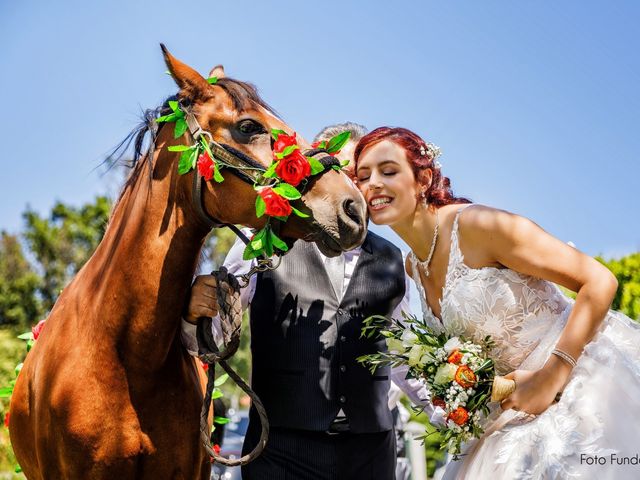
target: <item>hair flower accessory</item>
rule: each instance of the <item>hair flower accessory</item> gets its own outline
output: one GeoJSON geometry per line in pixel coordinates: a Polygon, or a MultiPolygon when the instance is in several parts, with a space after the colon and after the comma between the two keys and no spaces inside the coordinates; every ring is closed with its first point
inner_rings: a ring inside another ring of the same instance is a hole
{"type": "Polygon", "coordinates": [[[436,145],[432,143],[426,143],[420,146],[420,156],[427,156],[430,160],[435,161],[441,154],[441,149],[436,145]]]}
{"type": "Polygon", "coordinates": [[[427,151],[432,160],[434,161],[439,157],[441,156],[441,148],[436,145],[432,143],[428,143],[426,144],[427,148],[427,151]]]}
{"type": "Polygon", "coordinates": [[[424,145],[420,145],[420,155],[425,156],[433,162],[435,169],[442,169],[442,164],[436,159],[441,156],[441,149],[436,145],[432,143],[425,143],[424,145]]]}

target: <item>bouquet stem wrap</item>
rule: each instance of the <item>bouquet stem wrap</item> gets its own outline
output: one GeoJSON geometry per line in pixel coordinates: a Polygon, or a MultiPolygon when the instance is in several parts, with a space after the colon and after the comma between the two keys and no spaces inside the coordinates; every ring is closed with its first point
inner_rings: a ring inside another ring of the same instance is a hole
{"type": "Polygon", "coordinates": [[[510,396],[514,392],[516,388],[516,384],[514,380],[507,379],[501,376],[495,376],[492,386],[491,397],[491,402],[500,402],[510,396]]]}

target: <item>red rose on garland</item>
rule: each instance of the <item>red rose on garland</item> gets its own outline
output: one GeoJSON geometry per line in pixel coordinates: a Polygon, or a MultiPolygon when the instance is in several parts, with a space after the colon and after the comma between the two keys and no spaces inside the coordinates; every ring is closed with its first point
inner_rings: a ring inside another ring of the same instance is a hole
{"type": "Polygon", "coordinates": [[[433,406],[436,407],[446,408],[446,404],[444,400],[443,399],[438,397],[434,397],[432,401],[433,406]]]}
{"type": "Polygon", "coordinates": [[[460,426],[464,425],[469,419],[469,415],[466,409],[462,407],[458,407],[458,408],[450,413],[446,419],[451,420],[455,423],[460,426]]]}
{"type": "Polygon", "coordinates": [[[273,147],[274,156],[277,160],[276,154],[283,152],[286,147],[290,146],[297,145],[296,132],[291,136],[279,133],[273,147]]]}
{"type": "Polygon", "coordinates": [[[296,150],[288,156],[281,159],[275,169],[276,174],[285,182],[291,185],[296,186],[311,174],[311,167],[309,162],[305,156],[298,150],[296,150]]]}
{"type": "Polygon", "coordinates": [[[292,211],[289,201],[275,193],[272,188],[268,187],[259,190],[258,194],[264,201],[266,205],[265,213],[270,216],[285,217],[290,215],[292,211]]]}
{"type": "Polygon", "coordinates": [[[197,163],[197,167],[200,174],[206,181],[210,181],[214,175],[214,163],[208,153],[204,151],[199,157],[197,163]]]}
{"type": "Polygon", "coordinates": [[[32,330],[33,340],[37,340],[39,336],[40,335],[46,321],[46,319],[43,319],[38,322],[33,328],[32,326],[32,330]]]}

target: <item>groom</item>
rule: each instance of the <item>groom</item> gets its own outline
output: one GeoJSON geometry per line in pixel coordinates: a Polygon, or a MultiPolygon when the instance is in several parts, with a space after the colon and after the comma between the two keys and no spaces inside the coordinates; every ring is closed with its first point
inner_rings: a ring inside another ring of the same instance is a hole
{"type": "MultiPolygon", "coordinates": [[[[243,307],[250,305],[252,368],[252,387],[264,403],[271,428],[268,443],[262,455],[241,470],[244,480],[319,479],[389,480],[395,477],[396,453],[392,419],[388,404],[390,377],[417,403],[424,403],[427,393],[419,382],[404,379],[406,369],[379,368],[374,375],[356,361],[358,356],[387,349],[384,341],[361,338],[362,321],[373,314],[399,318],[401,309],[408,311],[403,260],[400,249],[370,231],[361,247],[334,258],[324,257],[314,244],[298,241],[282,259],[281,265],[274,271],[259,273],[241,293],[243,307]]],[[[199,316],[216,316],[214,281],[211,276],[200,276],[194,283],[185,319],[194,323],[199,316]]],[[[324,128],[314,141],[326,140],[345,130],[351,131],[351,140],[340,153],[340,159],[352,159],[355,144],[367,131],[360,125],[348,123],[324,128]]],[[[230,251],[224,263],[230,272],[237,275],[248,272],[252,262],[242,260],[243,245],[239,240],[230,251]]],[[[253,408],[242,454],[248,453],[257,443],[260,435],[260,422],[253,408]]],[[[191,336],[183,340],[189,350],[196,350],[191,336]]]]}

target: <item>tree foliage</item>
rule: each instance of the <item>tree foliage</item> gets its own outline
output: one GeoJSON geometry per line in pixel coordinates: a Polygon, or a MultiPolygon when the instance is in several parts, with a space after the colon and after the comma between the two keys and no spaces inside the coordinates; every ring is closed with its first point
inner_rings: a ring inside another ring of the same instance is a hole
{"type": "Polygon", "coordinates": [[[111,204],[107,197],[99,196],[94,202],[86,204],[78,208],[57,201],[48,217],[42,217],[36,212],[28,208],[23,215],[26,223],[24,237],[35,259],[42,278],[42,283],[39,289],[45,311],[49,311],[55,302],[60,292],[90,257],[102,238],[108,221],[111,204]]]}
{"type": "Polygon", "coordinates": [[[613,272],[617,279],[619,284],[617,292],[612,305],[613,310],[618,310],[633,319],[640,320],[640,252],[617,259],[605,260],[600,257],[595,257],[613,272]]]}
{"type": "Polygon", "coordinates": [[[227,254],[233,245],[236,239],[235,235],[229,228],[222,228],[220,229],[214,229],[208,236],[205,242],[202,254],[203,259],[207,265],[213,269],[217,268],[222,265],[227,254]]]}
{"type": "Polygon", "coordinates": [[[25,256],[18,237],[2,231],[0,235],[0,326],[4,327],[8,326],[20,329],[25,329],[41,316],[41,305],[37,293],[41,285],[41,279],[31,266],[25,256]]]}

